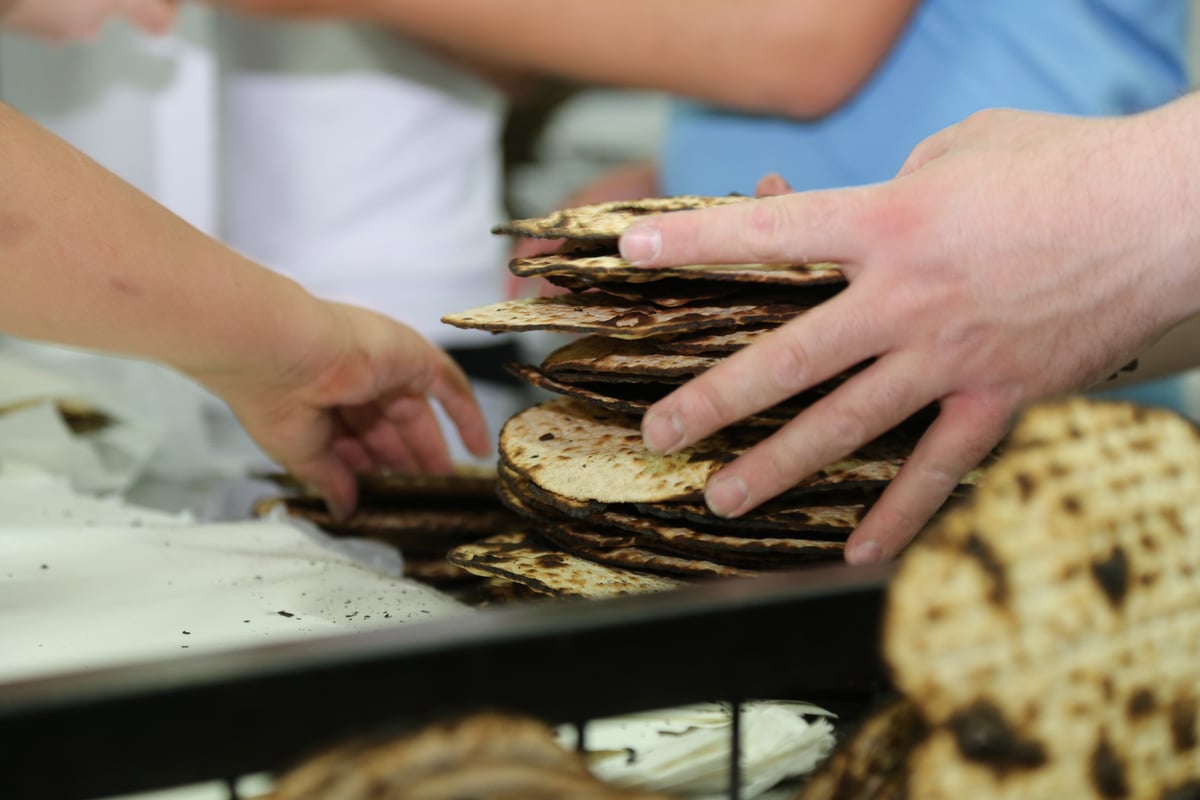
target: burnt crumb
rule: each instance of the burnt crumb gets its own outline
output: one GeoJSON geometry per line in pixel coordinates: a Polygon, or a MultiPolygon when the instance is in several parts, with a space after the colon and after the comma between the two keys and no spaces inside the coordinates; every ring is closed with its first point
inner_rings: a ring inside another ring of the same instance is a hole
{"type": "Polygon", "coordinates": [[[540,556],[536,560],[538,565],[544,567],[550,568],[561,567],[565,565],[565,560],[560,554],[545,554],[540,556]]]}
{"type": "Polygon", "coordinates": [[[1183,753],[1194,749],[1197,744],[1196,722],[1197,716],[1197,702],[1195,698],[1186,696],[1178,698],[1170,705],[1170,727],[1173,747],[1177,753],[1183,753]]]}
{"type": "Polygon", "coordinates": [[[538,437],[538,440],[542,442],[551,441],[556,438],[554,434],[549,432],[545,433],[538,437]]]}
{"type": "Polygon", "coordinates": [[[1102,733],[1092,754],[1089,766],[1089,775],[1092,783],[1103,798],[1120,798],[1129,796],[1129,787],[1125,773],[1125,765],[1111,746],[1106,735],[1102,733]]]}
{"type": "Polygon", "coordinates": [[[1200,800],[1200,780],[1191,780],[1179,786],[1166,789],[1161,796],[1163,800],[1200,800]]]}
{"type": "Polygon", "coordinates": [[[982,700],[955,714],[949,719],[948,725],[960,751],[966,759],[984,764],[997,773],[1002,773],[1016,769],[1035,769],[1046,763],[1046,755],[1043,745],[1035,740],[1022,740],[997,707],[987,701],[982,700]]]}
{"type": "Polygon", "coordinates": [[[1091,567],[1092,574],[1099,586],[1115,609],[1119,609],[1127,593],[1129,580],[1129,563],[1123,548],[1116,547],[1106,560],[1092,562],[1091,567]]]}
{"type": "Polygon", "coordinates": [[[184,635],[191,635],[191,632],[187,630],[183,630],[180,632],[184,635]]]}
{"type": "Polygon", "coordinates": [[[1147,688],[1140,688],[1130,696],[1127,707],[1128,716],[1133,719],[1139,718],[1150,714],[1156,709],[1157,705],[1153,692],[1147,688]]]}
{"type": "Polygon", "coordinates": [[[1020,495],[1022,501],[1028,501],[1032,497],[1036,484],[1035,480],[1026,473],[1017,473],[1016,480],[1020,495]]]}
{"type": "Polygon", "coordinates": [[[41,564],[40,569],[43,570],[47,570],[49,569],[49,565],[47,564],[41,564]]]}
{"type": "Polygon", "coordinates": [[[276,613],[280,616],[287,618],[292,618],[296,615],[287,611],[281,610],[276,613]]]}
{"type": "Polygon", "coordinates": [[[991,588],[988,594],[990,601],[998,605],[1003,605],[1007,602],[1008,590],[1006,576],[1004,567],[990,546],[976,533],[972,532],[967,538],[964,545],[964,553],[977,561],[984,572],[991,580],[991,588]]]}

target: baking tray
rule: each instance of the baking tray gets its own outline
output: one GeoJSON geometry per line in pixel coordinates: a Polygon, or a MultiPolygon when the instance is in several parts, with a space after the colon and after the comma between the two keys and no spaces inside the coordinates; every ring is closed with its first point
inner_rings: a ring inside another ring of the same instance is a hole
{"type": "Polygon", "coordinates": [[[854,567],[838,564],[764,576],[699,584],[672,592],[600,601],[570,601],[502,607],[438,622],[72,674],[0,685],[0,797],[75,800],[170,787],[279,769],[314,750],[347,737],[485,709],[530,713],[550,723],[584,723],[591,718],[702,701],[737,701],[755,698],[820,700],[836,709],[840,698],[856,702],[888,687],[878,648],[884,590],[893,568],[889,564],[854,567]]]}

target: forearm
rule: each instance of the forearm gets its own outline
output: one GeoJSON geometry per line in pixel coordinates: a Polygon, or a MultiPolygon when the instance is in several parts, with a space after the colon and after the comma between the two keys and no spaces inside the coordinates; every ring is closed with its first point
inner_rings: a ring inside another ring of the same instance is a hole
{"type": "Polygon", "coordinates": [[[898,36],[917,0],[878,3],[874,0],[678,0],[611,0],[603,4],[550,0],[332,0],[224,0],[233,6],[261,13],[295,13],[319,16],[349,16],[383,24],[443,47],[474,52],[486,60],[590,83],[663,90],[737,108],[801,117],[820,116],[840,104],[872,73],[898,36]]]}
{"type": "Polygon", "coordinates": [[[157,360],[194,374],[244,363],[251,353],[262,360],[289,352],[289,331],[307,315],[324,313],[319,303],[292,282],[250,262],[201,233],[60,140],[6,106],[0,105],[0,268],[6,288],[0,294],[0,329],[15,335],[157,360]]]}

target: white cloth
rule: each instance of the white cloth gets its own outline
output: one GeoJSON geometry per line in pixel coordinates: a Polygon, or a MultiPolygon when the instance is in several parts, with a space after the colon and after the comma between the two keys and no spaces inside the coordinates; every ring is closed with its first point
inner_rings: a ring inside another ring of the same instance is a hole
{"type": "Polygon", "coordinates": [[[490,335],[455,330],[439,322],[444,313],[498,301],[501,296],[507,242],[488,232],[502,217],[500,139],[504,98],[482,80],[386,30],[347,23],[286,23],[231,17],[223,18],[224,231],[228,241],[252,257],[293,277],[317,294],[374,308],[412,325],[427,337],[444,344],[489,344],[490,335]]]}

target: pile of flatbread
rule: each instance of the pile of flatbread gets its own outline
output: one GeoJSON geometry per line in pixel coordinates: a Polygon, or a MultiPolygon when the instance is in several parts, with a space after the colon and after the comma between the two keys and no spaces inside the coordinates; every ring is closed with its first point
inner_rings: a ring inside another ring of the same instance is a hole
{"type": "Polygon", "coordinates": [[[285,495],[267,499],[257,506],[261,516],[282,505],[288,515],[308,522],[335,536],[366,538],[391,545],[402,553],[405,576],[449,592],[469,602],[516,599],[525,595],[516,586],[489,581],[450,563],[446,556],[450,549],[523,527],[523,520],[498,501],[498,478],[494,469],[461,464],[451,476],[385,473],[359,476],[359,503],[355,513],[345,520],[334,519],[321,499],[286,475],[266,476],[289,491],[285,495]]]}
{"type": "Polygon", "coordinates": [[[719,518],[706,509],[702,495],[706,481],[720,466],[754,445],[847,378],[842,374],[675,455],[654,455],[642,444],[639,426],[645,409],[675,388],[841,290],[846,281],[835,265],[697,265],[654,270],[637,268],[617,255],[617,237],[634,221],[648,214],[735,203],[747,198],[683,196],[581,207],[498,226],[497,233],[563,240],[553,254],[513,260],[509,269],[519,277],[539,276],[570,291],[556,296],[521,299],[450,314],[442,320],[457,327],[497,332],[554,331],[578,336],[537,364],[512,365],[513,371],[534,385],[562,396],[516,414],[502,429],[500,441],[500,492],[505,504],[532,522],[528,529],[452,550],[450,560],[471,571],[515,579],[548,594],[594,596],[665,589],[693,579],[747,575],[841,557],[844,541],[906,459],[930,415],[923,414],[809,478],[783,496],[735,520],[719,518]]]}
{"type": "Polygon", "coordinates": [[[803,800],[912,798],[1049,799],[1066,798],[1200,798],[1200,437],[1191,424],[1171,412],[1077,399],[1032,409],[1017,426],[1009,445],[966,503],[950,511],[905,553],[889,590],[884,621],[884,654],[902,699],[876,715],[836,753],[803,794],[803,800]]]}

